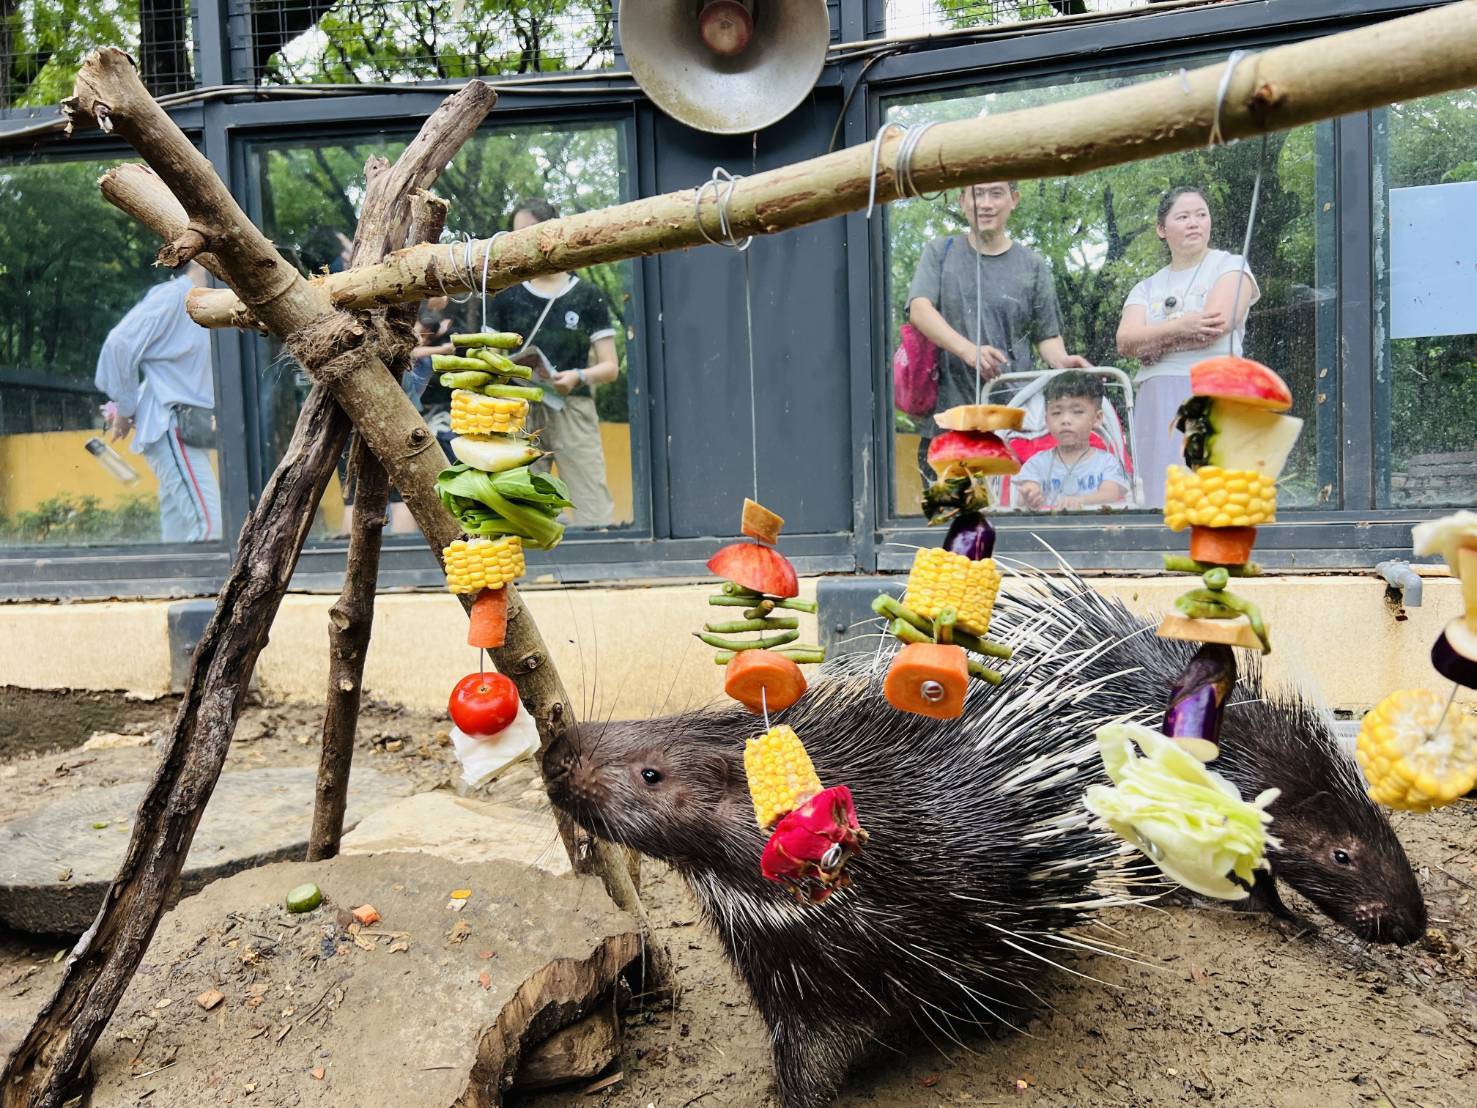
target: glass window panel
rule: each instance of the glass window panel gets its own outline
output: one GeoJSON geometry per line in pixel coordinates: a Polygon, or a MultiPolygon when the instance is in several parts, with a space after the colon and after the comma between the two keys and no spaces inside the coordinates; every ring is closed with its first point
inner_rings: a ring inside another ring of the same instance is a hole
{"type": "MultiPolygon", "coordinates": [[[[633,524],[646,493],[634,490],[627,353],[634,323],[631,263],[594,266],[571,276],[507,290],[485,300],[488,323],[517,318],[529,334],[546,304],[549,310],[532,342],[548,359],[556,377],[545,382],[550,402],[536,407],[529,426],[555,454],[546,464],[569,484],[576,507],[565,519],[573,527],[602,528],[633,524]],[[538,309],[528,319],[518,314],[531,303],[538,309]]],[[[621,128],[610,124],[578,124],[556,128],[505,128],[470,140],[437,182],[436,192],[452,203],[445,240],[451,264],[462,258],[459,242],[509,229],[514,214],[527,198],[548,200],[562,215],[601,208],[630,198],[621,128]]],[[[363,197],[363,163],[372,153],[396,158],[405,142],[375,137],[362,140],[256,147],[254,157],[261,223],[274,242],[293,251],[307,272],[342,269],[363,197]]],[[[274,466],[284,450],[309,383],[299,367],[272,342],[260,340],[256,392],[264,470],[274,466]]],[[[459,301],[438,297],[421,305],[422,342],[427,350],[445,347],[448,335],[482,328],[484,299],[475,294],[459,301]]],[[[449,453],[450,394],[424,361],[406,387],[449,453]]],[[[343,467],[314,526],[316,537],[333,537],[347,532],[343,467]]],[[[401,504],[391,508],[391,533],[412,533],[415,525],[401,504]]]]}
{"type": "Polygon", "coordinates": [[[1395,105],[1374,114],[1376,159],[1374,169],[1377,299],[1375,405],[1377,490],[1381,507],[1471,506],[1477,485],[1477,285],[1472,247],[1477,237],[1477,94],[1468,90],[1395,105]]]}
{"type": "Polygon", "coordinates": [[[151,233],[103,200],[96,179],[116,162],[50,160],[0,166],[0,546],[218,541],[221,523],[210,338],[184,316],[183,299],[192,278],[160,271],[153,264],[158,242],[151,233]],[[111,403],[132,422],[116,422],[117,438],[104,427],[104,405],[111,403]]]}
{"type": "MultiPolygon", "coordinates": [[[[1012,401],[1025,390],[1037,393],[1023,434],[1007,435],[1012,450],[1036,478],[1002,484],[1003,510],[1152,510],[1161,504],[1164,465],[1183,462],[1169,421],[1188,390],[1187,366],[1209,350],[1191,335],[1159,329],[1175,345],[1157,362],[1119,354],[1117,337],[1131,291],[1148,279],[1152,315],[1194,324],[1214,281],[1200,281],[1205,257],[1234,294],[1237,269],[1224,255],[1240,255],[1262,144],[1245,142],[1213,150],[1196,150],[1066,178],[1021,182],[1017,197],[980,204],[987,239],[1003,208],[1011,249],[974,261],[960,192],[890,205],[886,215],[888,356],[898,344],[913,290],[940,295],[953,343],[969,350],[980,318],[985,321],[985,346],[1009,345],[1006,378],[974,388],[974,370],[951,353],[938,355],[944,383],[938,404],[1012,401]],[[1044,355],[1064,352],[1090,361],[1105,393],[1094,429],[1091,454],[1076,448],[1065,397],[1053,405],[1068,445],[1060,445],[1046,422],[1044,355]],[[1186,267],[1177,269],[1157,229],[1157,206],[1167,191],[1182,184],[1199,187],[1211,222],[1208,255],[1190,237],[1180,244],[1186,267]],[[1043,291],[1031,258],[1016,247],[1026,247],[1050,267],[1043,291]],[[1074,498],[1106,498],[1126,480],[1129,495],[1083,506],[1074,498]],[[1131,388],[1137,416],[1130,420],[1126,385],[1131,388]],[[1138,480],[1149,484],[1140,497],[1132,489],[1138,480]],[[975,272],[980,274],[977,318],[975,272]]],[[[1312,506],[1337,499],[1335,406],[1317,386],[1333,352],[1334,278],[1331,195],[1333,164],[1330,125],[1320,125],[1270,137],[1249,264],[1260,293],[1245,317],[1243,353],[1276,369],[1293,389],[1295,415],[1307,421],[1278,486],[1280,507],[1312,506]]],[[[1160,72],[1084,73],[1045,84],[933,94],[888,102],[885,118],[903,124],[995,114],[1068,100],[1164,75],[1160,72]]],[[[929,413],[914,417],[894,409],[892,517],[917,516],[926,469],[920,458],[936,428],[929,413]]]]}

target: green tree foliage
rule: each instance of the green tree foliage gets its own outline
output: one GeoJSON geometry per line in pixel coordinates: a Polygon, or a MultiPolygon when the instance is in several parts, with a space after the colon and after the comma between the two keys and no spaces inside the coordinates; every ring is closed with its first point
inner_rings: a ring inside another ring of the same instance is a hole
{"type": "Polygon", "coordinates": [[[278,26],[268,28],[259,23],[255,51],[260,79],[276,82],[353,82],[464,78],[478,75],[547,72],[606,67],[612,63],[613,17],[609,0],[542,0],[516,4],[503,0],[341,0],[337,3],[303,0],[278,26]]]}
{"type": "Polygon", "coordinates": [[[87,52],[104,45],[123,45],[138,61],[143,81],[157,95],[193,86],[188,24],[190,0],[0,0],[0,55],[5,69],[0,75],[0,107],[55,104],[71,93],[76,72],[87,52]]]}
{"type": "Polygon", "coordinates": [[[90,381],[105,335],[150,286],[170,276],[152,266],[157,245],[150,232],[103,201],[96,180],[113,162],[73,161],[0,166],[0,368],[90,381]]]}

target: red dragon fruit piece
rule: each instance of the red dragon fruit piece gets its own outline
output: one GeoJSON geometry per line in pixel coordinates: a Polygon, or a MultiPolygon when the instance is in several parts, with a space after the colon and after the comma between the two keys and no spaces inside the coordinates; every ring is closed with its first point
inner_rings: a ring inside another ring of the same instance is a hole
{"type": "Polygon", "coordinates": [[[836,786],[821,791],[779,821],[762,854],[761,871],[764,877],[787,885],[802,903],[820,904],[837,888],[846,886],[851,882],[844,869],[850,858],[862,852],[868,835],[859,825],[851,792],[846,786],[836,786]]]}

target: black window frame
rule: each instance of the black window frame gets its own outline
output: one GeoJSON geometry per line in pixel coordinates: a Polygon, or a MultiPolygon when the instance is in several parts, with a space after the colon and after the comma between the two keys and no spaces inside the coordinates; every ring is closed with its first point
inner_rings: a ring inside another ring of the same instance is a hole
{"type": "MultiPolygon", "coordinates": [[[[876,61],[855,53],[827,64],[820,83],[844,92],[839,143],[864,144],[875,134],[882,100],[898,91],[972,87],[1239,48],[1259,48],[1359,26],[1439,5],[1428,0],[1280,0],[1276,6],[1228,4],[1136,14],[1012,36],[1006,28],[981,44],[901,44],[876,61]]],[[[1376,139],[1368,112],[1335,120],[1337,234],[1318,248],[1338,269],[1337,341],[1346,359],[1329,381],[1329,401],[1339,410],[1337,466],[1343,500],[1337,509],[1291,512],[1259,537],[1258,559],[1277,569],[1362,569],[1409,552],[1409,526],[1443,510],[1379,508],[1375,449],[1373,212],[1369,176],[1376,139]]],[[[845,215],[845,296],[850,392],[826,429],[848,443],[852,481],[851,530],[807,535],[801,518],[787,527],[786,550],[801,573],[890,572],[906,567],[910,545],[937,541],[920,526],[899,526],[887,518],[891,413],[886,394],[881,222],[845,215]]],[[[0,548],[0,598],[202,595],[217,591],[229,568],[237,535],[260,486],[246,421],[247,336],[222,334],[213,345],[221,417],[222,497],[226,540],[204,545],[0,548]]],[[[631,397],[633,494],[648,507],[642,534],[573,535],[553,556],[539,555],[532,571],[567,581],[621,582],[706,576],[704,562],[721,536],[672,539],[666,477],[671,467],[701,462],[667,454],[660,283],[653,259],[636,259],[633,264],[633,370],[639,363],[642,387],[631,397]]],[[[170,114],[202,149],[239,198],[247,186],[246,144],[268,137],[362,131],[362,119],[414,128],[446,93],[409,84],[393,93],[305,99],[225,97],[172,109],[170,114]]],[[[1077,519],[1041,517],[1002,521],[1001,552],[1040,565],[1053,561],[1035,535],[1085,571],[1156,572],[1161,552],[1183,547],[1151,516],[1077,519]]],[[[624,118],[625,154],[638,197],[651,194],[660,155],[653,137],[655,110],[619,71],[606,71],[576,94],[528,93],[506,97],[487,123],[556,124],[560,119],[624,118]]],[[[231,67],[223,0],[209,0],[196,8],[197,73],[202,86],[222,85],[231,67]]],[[[9,158],[130,156],[118,143],[86,135],[69,140],[46,134],[2,152],[9,158]]],[[[429,552],[417,545],[388,545],[381,578],[385,588],[435,586],[440,580],[429,552]]],[[[306,549],[293,585],[315,591],[339,587],[344,545],[328,543],[306,549]]],[[[851,43],[879,34],[886,0],[839,5],[834,40],[851,43]]],[[[0,111],[0,132],[31,128],[50,114],[34,108],[0,111]]],[[[784,443],[760,439],[761,450],[782,450],[784,443]]]]}

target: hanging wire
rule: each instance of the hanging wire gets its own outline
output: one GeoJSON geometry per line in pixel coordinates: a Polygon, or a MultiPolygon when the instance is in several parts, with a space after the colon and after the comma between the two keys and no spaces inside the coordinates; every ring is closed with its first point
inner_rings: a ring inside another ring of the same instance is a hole
{"type": "Polygon", "coordinates": [[[1221,116],[1224,103],[1234,71],[1239,62],[1250,56],[1252,52],[1244,50],[1231,51],[1227,59],[1226,66],[1221,78],[1217,93],[1211,130],[1208,141],[1210,147],[1226,144],[1221,129],[1221,116]]]}
{"type": "MultiPolygon", "coordinates": [[[[1237,283],[1230,319],[1230,335],[1231,353],[1235,354],[1237,326],[1242,289],[1249,275],[1249,252],[1255,226],[1261,188],[1266,166],[1268,135],[1263,132],[1241,256],[1241,268],[1237,283]]],[[[1227,144],[1221,129],[1222,112],[1234,71],[1239,63],[1252,55],[1252,51],[1236,50],[1229,53],[1218,87],[1208,145],[1209,149],[1227,144]]]]}
{"type": "MultiPolygon", "coordinates": [[[[698,227],[706,240],[714,245],[732,248],[743,255],[744,296],[747,352],[748,357],[753,499],[759,501],[756,376],[754,353],[752,303],[752,281],[748,250],[755,236],[750,235],[739,241],[734,234],[729,212],[729,206],[735,187],[744,175],[733,175],[723,167],[715,167],[709,180],[698,187],[695,196],[695,216],[698,227]],[[718,213],[719,226],[722,239],[714,239],[703,226],[701,208],[704,190],[713,187],[718,213]]],[[[757,131],[754,136],[754,158],[757,159],[757,131]]]]}
{"type": "Polygon", "coordinates": [[[871,218],[875,205],[882,140],[888,131],[895,128],[904,131],[895,155],[892,175],[901,197],[935,200],[945,195],[943,190],[931,195],[925,194],[920,191],[913,177],[912,160],[923,135],[933,125],[933,121],[926,121],[906,127],[895,121],[888,121],[881,126],[874,137],[868,204],[865,215],[867,219],[871,218]]]}
{"type": "Polygon", "coordinates": [[[715,167],[709,180],[698,187],[695,194],[695,218],[700,232],[709,243],[719,246],[727,246],[740,251],[746,251],[753,241],[752,234],[739,242],[734,235],[729,215],[729,205],[737,183],[743,179],[743,175],[735,176],[722,167],[715,167]],[[713,188],[718,210],[719,226],[723,239],[714,239],[704,227],[702,219],[702,201],[704,193],[709,187],[713,188]]]}
{"type": "Polygon", "coordinates": [[[1425,741],[1430,743],[1440,731],[1453,704],[1459,688],[1458,684],[1454,680],[1451,692],[1440,715],[1433,726],[1425,741]]]}

